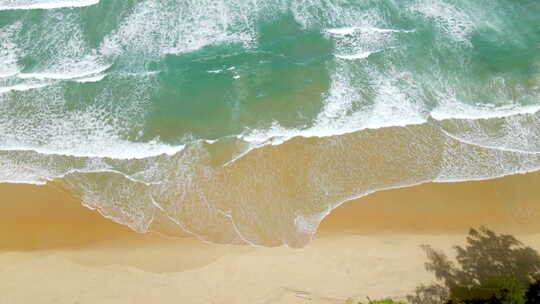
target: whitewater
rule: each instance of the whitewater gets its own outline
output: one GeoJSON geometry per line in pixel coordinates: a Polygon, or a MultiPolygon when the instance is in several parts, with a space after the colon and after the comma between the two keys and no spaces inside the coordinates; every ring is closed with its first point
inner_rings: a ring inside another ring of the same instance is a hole
{"type": "Polygon", "coordinates": [[[157,231],[172,236],[190,235],[215,243],[302,247],[307,244],[326,215],[345,202],[379,191],[424,183],[481,180],[540,170],[540,2],[534,1],[478,0],[408,0],[404,1],[280,0],[161,0],[0,0],[0,182],[38,184],[60,182],[81,198],[83,205],[139,232],[157,231]]]}

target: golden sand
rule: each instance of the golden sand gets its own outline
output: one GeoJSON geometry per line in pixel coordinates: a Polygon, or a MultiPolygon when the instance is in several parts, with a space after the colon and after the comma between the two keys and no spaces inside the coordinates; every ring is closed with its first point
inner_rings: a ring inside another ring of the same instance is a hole
{"type": "Polygon", "coordinates": [[[432,277],[423,270],[424,256],[418,245],[426,243],[438,248],[448,248],[463,241],[463,236],[470,226],[485,225],[496,230],[514,233],[527,244],[540,249],[540,226],[535,219],[540,209],[540,188],[535,186],[540,180],[539,173],[488,181],[445,184],[427,184],[409,188],[384,191],[344,204],[326,218],[314,240],[303,249],[277,248],[257,248],[246,246],[229,246],[206,244],[194,239],[170,239],[154,234],[141,235],[100,216],[97,212],[82,207],[77,199],[57,185],[37,186],[0,184],[0,304],[35,303],[130,303],[343,303],[348,296],[360,299],[389,296],[401,298],[421,282],[429,282],[432,277]]]}
{"type": "Polygon", "coordinates": [[[495,230],[513,233],[533,233],[540,232],[540,201],[540,173],[534,173],[523,175],[516,175],[493,180],[455,183],[431,183],[407,188],[382,191],[344,204],[332,212],[321,225],[320,230],[357,231],[376,233],[425,233],[429,234],[440,233],[463,233],[473,226],[477,227],[483,225],[495,230]]]}

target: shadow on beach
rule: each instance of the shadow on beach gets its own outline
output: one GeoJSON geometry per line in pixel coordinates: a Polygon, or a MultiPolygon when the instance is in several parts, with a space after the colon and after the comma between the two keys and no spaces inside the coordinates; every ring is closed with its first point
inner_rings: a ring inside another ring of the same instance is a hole
{"type": "Polygon", "coordinates": [[[408,301],[413,304],[497,304],[527,304],[540,303],[540,256],[537,251],[525,245],[510,234],[498,234],[484,227],[477,229],[471,229],[467,237],[465,246],[454,246],[456,253],[455,261],[450,260],[443,252],[435,249],[428,245],[423,245],[422,249],[426,252],[428,260],[425,264],[426,270],[434,274],[436,282],[429,285],[421,285],[417,287],[414,294],[407,297],[408,301]]]}

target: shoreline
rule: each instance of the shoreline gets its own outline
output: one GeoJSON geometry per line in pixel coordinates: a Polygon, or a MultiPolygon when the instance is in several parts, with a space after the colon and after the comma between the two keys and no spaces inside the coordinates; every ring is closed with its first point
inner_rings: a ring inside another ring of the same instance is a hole
{"type": "Polygon", "coordinates": [[[455,233],[461,234],[466,233],[470,227],[486,226],[496,230],[510,233],[527,234],[540,232],[540,223],[534,219],[540,217],[540,189],[534,186],[540,182],[540,171],[530,173],[513,175],[495,179],[449,183],[427,183],[409,187],[380,191],[361,198],[345,202],[329,214],[320,225],[320,232],[335,231],[363,232],[371,234],[406,233],[434,234],[455,233]]]}
{"type": "Polygon", "coordinates": [[[418,246],[428,244],[452,254],[449,248],[462,242],[469,228],[484,225],[498,232],[512,233],[526,244],[536,249],[540,249],[540,225],[530,220],[540,209],[540,190],[533,187],[540,179],[540,172],[485,181],[441,184],[428,184],[378,192],[342,205],[325,218],[318,232],[306,247],[299,249],[207,244],[193,238],[169,238],[155,233],[139,234],[84,207],[68,193],[54,186],[0,184],[2,199],[0,219],[0,304],[34,303],[38,298],[40,303],[146,303],[150,302],[171,303],[343,303],[349,296],[357,299],[391,297],[402,298],[421,282],[428,283],[434,278],[422,268],[426,258],[418,246]]]}

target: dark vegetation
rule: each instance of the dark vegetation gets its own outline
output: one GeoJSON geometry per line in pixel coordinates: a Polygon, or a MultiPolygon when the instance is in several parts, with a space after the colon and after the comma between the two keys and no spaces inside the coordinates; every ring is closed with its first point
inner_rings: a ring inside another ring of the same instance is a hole
{"type": "Polygon", "coordinates": [[[486,228],[470,229],[465,247],[455,246],[457,264],[449,260],[445,254],[426,245],[422,246],[427,255],[428,261],[425,265],[427,270],[435,275],[436,283],[417,287],[414,294],[407,297],[408,302],[412,304],[540,304],[540,256],[536,251],[517,240],[514,236],[505,234],[498,234],[486,228]]]}

